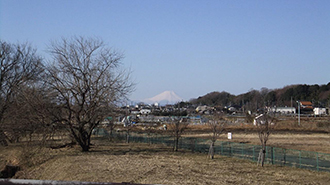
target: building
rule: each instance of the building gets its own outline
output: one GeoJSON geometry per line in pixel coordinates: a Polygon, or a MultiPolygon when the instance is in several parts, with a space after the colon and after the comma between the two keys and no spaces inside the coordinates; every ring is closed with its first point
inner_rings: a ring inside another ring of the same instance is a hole
{"type": "Polygon", "coordinates": [[[149,114],[151,113],[151,110],[149,109],[141,109],[140,112],[142,115],[149,114]]]}
{"type": "Polygon", "coordinates": [[[274,107],[269,109],[271,110],[269,111],[281,114],[296,114],[296,108],[294,107],[274,107]]]}
{"type": "Polygon", "coordinates": [[[303,114],[312,114],[313,112],[313,106],[312,102],[308,101],[299,101],[299,105],[298,109],[300,109],[300,113],[303,114]]]}
{"type": "Polygon", "coordinates": [[[319,108],[317,107],[313,109],[314,115],[319,116],[328,114],[327,113],[326,108],[319,108]]]}
{"type": "Polygon", "coordinates": [[[309,101],[299,101],[300,105],[300,109],[308,109],[312,110],[313,108],[313,106],[311,102],[309,101]]]}

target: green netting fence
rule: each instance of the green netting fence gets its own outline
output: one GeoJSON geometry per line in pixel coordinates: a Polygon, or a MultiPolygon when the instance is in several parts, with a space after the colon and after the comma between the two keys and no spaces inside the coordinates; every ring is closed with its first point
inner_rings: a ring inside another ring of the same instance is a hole
{"type": "MultiPolygon", "coordinates": [[[[330,172],[330,154],[315,152],[299,150],[278,148],[276,147],[267,146],[266,150],[266,154],[265,163],[276,165],[287,166],[312,170],[321,171],[325,171],[330,172]]],[[[238,143],[226,141],[216,141],[215,146],[215,154],[245,159],[257,162],[261,146],[242,143],[238,143]]],[[[188,150],[192,152],[208,153],[209,151],[211,141],[207,139],[196,138],[192,137],[181,137],[178,148],[188,150]]],[[[172,137],[167,135],[151,134],[153,135],[132,133],[130,136],[130,142],[134,142],[156,144],[164,144],[168,146],[173,146],[174,141],[172,137]]],[[[113,137],[122,140],[126,140],[126,133],[113,133],[113,137]]],[[[104,136],[109,134],[105,131],[102,132],[97,134],[104,136]]]]}

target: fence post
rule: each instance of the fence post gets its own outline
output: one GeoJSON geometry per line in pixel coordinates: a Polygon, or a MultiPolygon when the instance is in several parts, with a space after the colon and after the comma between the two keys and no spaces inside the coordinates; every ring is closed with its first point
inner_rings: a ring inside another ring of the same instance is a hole
{"type": "Polygon", "coordinates": [[[241,146],[242,153],[242,157],[241,157],[243,160],[244,156],[244,144],[242,142],[241,144],[242,148],[241,146]]]}
{"type": "Polygon", "coordinates": [[[283,149],[284,154],[283,155],[283,159],[284,163],[283,163],[285,167],[286,163],[286,149],[283,149]]]}
{"type": "Polygon", "coordinates": [[[316,157],[317,167],[317,171],[319,171],[319,161],[318,152],[316,152],[316,157]]]}
{"type": "Polygon", "coordinates": [[[225,155],[223,153],[223,141],[221,141],[221,155],[225,155]]]}
{"type": "Polygon", "coordinates": [[[299,168],[301,168],[301,151],[299,149],[299,168]]]}
{"type": "Polygon", "coordinates": [[[274,150],[272,146],[271,149],[271,164],[274,164],[274,151],[273,153],[274,150]]]}
{"type": "MultiPolygon", "coordinates": [[[[268,154],[268,152],[269,154],[268,149],[270,147],[266,146],[266,150],[265,159],[266,157],[265,161],[267,162],[267,157],[269,160],[268,154]]],[[[268,162],[269,164],[269,161],[268,162]]]]}
{"type": "Polygon", "coordinates": [[[253,160],[255,163],[255,145],[253,145],[253,160]]]}
{"type": "Polygon", "coordinates": [[[273,148],[272,152],[273,150],[273,164],[276,164],[276,158],[275,155],[276,157],[275,153],[276,155],[275,148],[276,147],[271,147],[273,148]]]}

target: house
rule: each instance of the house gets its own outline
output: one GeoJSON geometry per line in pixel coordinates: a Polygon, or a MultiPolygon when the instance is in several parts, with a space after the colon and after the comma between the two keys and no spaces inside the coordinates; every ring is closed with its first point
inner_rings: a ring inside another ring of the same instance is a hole
{"type": "Polygon", "coordinates": [[[138,108],[134,108],[130,110],[131,114],[136,115],[140,113],[140,110],[138,108]]]}
{"type": "Polygon", "coordinates": [[[319,116],[328,114],[327,113],[326,108],[321,108],[317,107],[313,109],[314,115],[319,116]]]}
{"type": "Polygon", "coordinates": [[[309,101],[299,101],[300,105],[300,109],[306,109],[313,110],[313,106],[311,102],[309,101]]]}
{"type": "Polygon", "coordinates": [[[151,110],[149,109],[142,109],[141,108],[140,113],[144,115],[146,114],[150,114],[151,112],[151,110]]]}
{"type": "Polygon", "coordinates": [[[296,114],[296,108],[294,107],[273,107],[272,109],[271,107],[269,111],[282,114],[296,114]]]}
{"type": "Polygon", "coordinates": [[[298,109],[300,109],[300,113],[303,114],[313,114],[313,104],[309,101],[300,101],[298,102],[299,104],[298,109]]]}
{"type": "Polygon", "coordinates": [[[202,105],[204,106],[199,106],[195,109],[197,113],[207,114],[211,114],[215,109],[212,107],[208,107],[210,106],[202,105]]]}

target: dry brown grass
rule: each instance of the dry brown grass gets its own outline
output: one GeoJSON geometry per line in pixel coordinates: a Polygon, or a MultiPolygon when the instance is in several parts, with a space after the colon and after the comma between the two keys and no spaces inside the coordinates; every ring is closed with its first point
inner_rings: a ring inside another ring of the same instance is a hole
{"type": "MultiPolygon", "coordinates": [[[[257,165],[249,161],[225,157],[216,155],[214,160],[210,160],[206,154],[192,153],[182,151],[177,153],[173,153],[170,148],[160,145],[111,143],[107,140],[98,139],[94,138],[92,152],[82,153],[79,147],[72,148],[52,149],[43,147],[23,144],[13,145],[6,147],[0,147],[0,169],[6,164],[20,165],[22,170],[16,174],[16,178],[39,179],[50,180],[106,182],[129,182],[147,184],[329,184],[330,180],[330,173],[311,171],[288,167],[273,166],[267,165],[263,168],[255,166],[257,165]]],[[[304,118],[298,127],[295,119],[285,120],[280,121],[275,131],[271,134],[268,145],[283,148],[322,152],[325,153],[330,153],[330,134],[323,132],[327,130],[329,125],[326,118],[304,118]]],[[[231,130],[233,138],[232,142],[241,142],[258,145],[260,142],[253,126],[242,124],[240,127],[234,126],[226,130],[231,130]]],[[[196,136],[205,138],[209,137],[210,132],[203,126],[192,127],[191,130],[187,136],[196,136]]],[[[227,132],[220,136],[220,140],[227,140],[227,132]]]]}
{"type": "MultiPolygon", "coordinates": [[[[319,152],[326,153],[330,153],[330,117],[301,117],[301,125],[298,125],[297,118],[293,117],[280,117],[277,122],[275,127],[271,134],[267,145],[281,148],[302,150],[319,152]]],[[[226,135],[228,131],[232,132],[233,136],[233,142],[240,142],[252,144],[256,145],[260,145],[260,141],[258,137],[256,127],[251,124],[246,124],[242,123],[241,125],[237,126],[230,125],[225,128],[225,132],[220,136],[219,140],[227,140],[227,135],[226,135]]],[[[196,137],[211,138],[211,132],[207,126],[208,125],[195,125],[190,127],[190,133],[186,136],[196,137]]]]}
{"type": "MultiPolygon", "coordinates": [[[[248,161],[220,156],[216,156],[215,160],[209,160],[205,154],[183,152],[173,153],[170,148],[160,145],[154,145],[131,143],[132,144],[114,143],[110,143],[105,140],[96,140],[91,152],[81,153],[79,148],[66,148],[47,151],[52,153],[52,158],[44,162],[32,167],[26,167],[16,175],[16,178],[41,179],[46,179],[72,181],[113,182],[130,182],[146,184],[251,184],[328,184],[330,177],[329,173],[309,171],[288,167],[271,166],[257,167],[256,164],[248,161]]],[[[13,152],[17,148],[13,147],[0,150],[0,160],[5,158],[5,155],[13,152]]]]}
{"type": "MultiPolygon", "coordinates": [[[[269,136],[269,140],[267,143],[268,146],[271,146],[281,148],[301,150],[318,152],[330,154],[330,134],[320,134],[316,133],[312,134],[286,133],[273,133],[269,136]]],[[[237,133],[233,132],[232,135],[232,142],[238,142],[251,144],[256,145],[260,145],[260,141],[257,134],[249,133],[240,133],[242,132],[237,133]]],[[[223,134],[219,140],[228,141],[226,134],[223,134]]],[[[205,134],[204,137],[208,137],[205,134]]]]}

